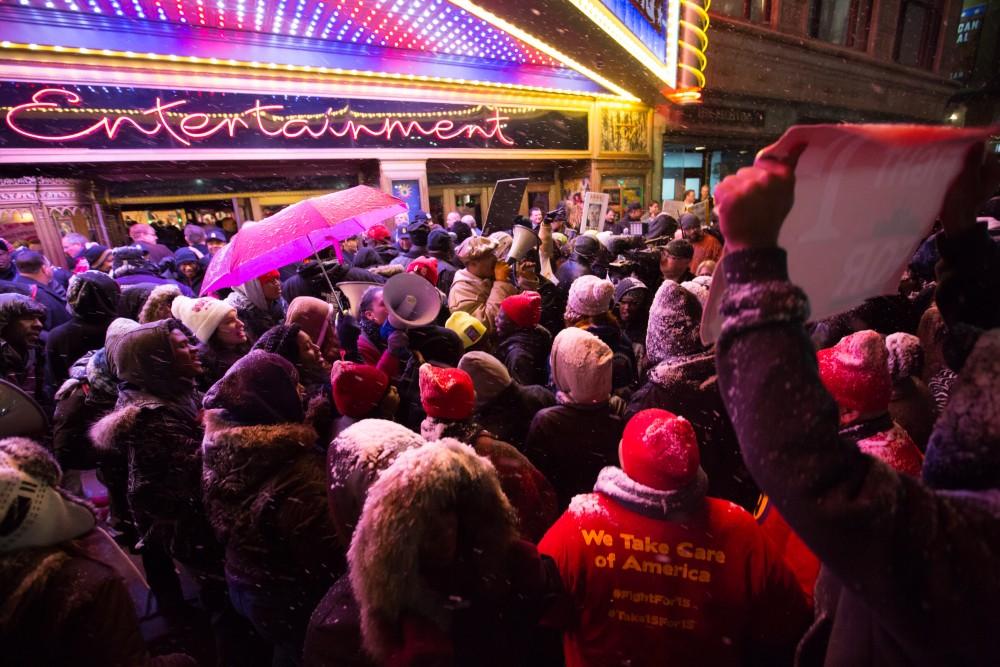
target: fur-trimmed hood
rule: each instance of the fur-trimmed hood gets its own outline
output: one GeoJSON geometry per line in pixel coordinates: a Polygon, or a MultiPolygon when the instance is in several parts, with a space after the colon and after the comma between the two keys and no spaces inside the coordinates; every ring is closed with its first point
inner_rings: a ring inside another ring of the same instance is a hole
{"type": "Polygon", "coordinates": [[[371,487],[348,554],[352,589],[360,607],[364,648],[378,661],[383,660],[391,649],[404,614],[416,614],[447,632],[449,624],[448,600],[445,592],[433,590],[421,575],[420,553],[422,544],[435,539],[433,531],[444,513],[454,512],[458,514],[459,558],[455,568],[455,582],[468,578],[482,586],[490,577],[481,575],[496,568],[516,538],[515,512],[501,490],[494,467],[470,447],[450,438],[402,453],[371,487]],[[476,562],[461,561],[463,554],[477,554],[476,562]]]}
{"type": "Polygon", "coordinates": [[[295,458],[314,449],[317,437],[312,426],[294,423],[243,426],[224,420],[221,410],[210,410],[205,412],[205,435],[202,447],[203,472],[202,487],[209,507],[210,521],[214,529],[223,539],[236,524],[248,505],[256,506],[269,499],[258,496],[261,486],[288,467],[295,458]]]}
{"type": "Polygon", "coordinates": [[[180,288],[174,284],[163,284],[155,287],[150,293],[139,313],[138,320],[139,324],[144,324],[157,321],[161,319],[158,314],[162,308],[170,313],[170,306],[175,298],[181,295],[180,288]]]}

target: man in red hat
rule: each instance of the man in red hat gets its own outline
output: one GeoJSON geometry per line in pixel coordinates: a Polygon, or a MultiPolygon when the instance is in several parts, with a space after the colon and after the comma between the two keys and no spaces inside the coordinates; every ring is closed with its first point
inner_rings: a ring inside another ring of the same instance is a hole
{"type": "Polygon", "coordinates": [[[650,409],[637,413],[625,428],[619,448],[621,468],[609,467],[600,472],[593,493],[574,497],[568,509],[542,539],[538,550],[554,559],[575,606],[564,630],[564,649],[567,667],[620,665],[701,664],[705,665],[790,664],[796,643],[810,622],[811,613],[795,580],[749,514],[729,501],[706,497],[707,479],[701,467],[695,432],[689,421],[664,410],[650,409]]]}

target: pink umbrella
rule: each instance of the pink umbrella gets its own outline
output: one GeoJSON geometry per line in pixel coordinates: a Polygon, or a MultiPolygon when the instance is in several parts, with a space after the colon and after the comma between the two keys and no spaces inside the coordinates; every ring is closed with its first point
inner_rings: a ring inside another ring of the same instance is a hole
{"type": "Polygon", "coordinates": [[[213,258],[206,272],[201,293],[206,294],[215,290],[242,284],[268,272],[298,261],[332,245],[339,247],[339,241],[361,233],[384,220],[407,210],[406,204],[401,200],[371,187],[361,185],[352,188],[298,202],[255,224],[245,226],[213,258]]]}

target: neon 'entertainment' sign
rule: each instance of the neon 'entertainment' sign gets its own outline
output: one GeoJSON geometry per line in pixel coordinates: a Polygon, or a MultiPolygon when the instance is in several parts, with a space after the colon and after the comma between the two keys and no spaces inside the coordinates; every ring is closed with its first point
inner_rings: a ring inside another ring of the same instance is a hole
{"type": "Polygon", "coordinates": [[[135,109],[94,109],[80,108],[84,98],[79,94],[62,88],[48,87],[36,91],[29,102],[10,107],[4,121],[9,129],[25,139],[62,144],[97,138],[114,141],[132,133],[151,139],[169,138],[186,147],[215,138],[234,139],[243,134],[255,134],[259,137],[283,140],[310,139],[317,141],[346,138],[355,142],[370,137],[388,142],[420,137],[435,141],[478,140],[497,143],[508,148],[516,143],[503,132],[509,118],[496,108],[478,120],[457,123],[445,114],[422,114],[440,116],[428,121],[407,120],[387,114],[371,123],[351,120],[336,121],[328,113],[299,116],[277,116],[286,106],[281,104],[261,104],[259,99],[241,111],[227,114],[180,111],[190,103],[187,98],[166,102],[158,95],[150,107],[135,109]],[[63,116],[75,121],[97,119],[79,128],[79,122],[74,123],[73,131],[52,122],[38,122],[63,116]]]}

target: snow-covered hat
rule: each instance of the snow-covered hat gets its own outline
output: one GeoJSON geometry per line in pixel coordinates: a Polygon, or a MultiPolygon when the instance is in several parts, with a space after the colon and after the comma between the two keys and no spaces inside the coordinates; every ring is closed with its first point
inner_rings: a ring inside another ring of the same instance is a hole
{"type": "Polygon", "coordinates": [[[623,471],[633,480],[643,485],[662,491],[671,491],[687,486],[697,475],[700,464],[700,455],[696,436],[692,425],[684,418],[662,409],[649,409],[638,412],[630,419],[623,432],[620,449],[620,460],[623,471]]]}
{"type": "Polygon", "coordinates": [[[608,312],[614,292],[614,286],[610,281],[591,275],[585,275],[574,280],[570,287],[565,314],[566,319],[571,321],[608,312]]]}
{"type": "Polygon", "coordinates": [[[439,368],[426,363],[419,368],[419,387],[422,406],[429,417],[442,420],[460,421],[469,418],[474,410],[475,394],[472,380],[466,371],[455,368],[439,368]]]}
{"type": "Polygon", "coordinates": [[[886,337],[885,342],[888,353],[888,362],[891,378],[894,383],[907,378],[920,375],[923,367],[923,350],[919,338],[911,334],[900,332],[896,332],[886,337]]]}
{"type": "Polygon", "coordinates": [[[888,365],[888,352],[880,335],[872,330],[864,330],[842,338],[835,346],[819,351],[817,355],[820,379],[840,408],[865,414],[886,411],[891,397],[891,380],[888,365]]]}
{"type": "Polygon", "coordinates": [[[379,419],[363,419],[344,430],[331,442],[327,457],[329,478],[328,498],[330,513],[341,542],[345,547],[350,544],[351,534],[360,516],[368,489],[381,473],[393,463],[398,455],[407,450],[423,446],[426,442],[420,435],[396,422],[379,419]]]}
{"type": "Polygon", "coordinates": [[[654,297],[649,316],[646,341],[647,355],[650,363],[657,364],[662,362],[678,360],[701,352],[704,348],[700,339],[700,324],[702,313],[702,307],[696,296],[674,281],[665,280],[658,289],[654,297]]]}

